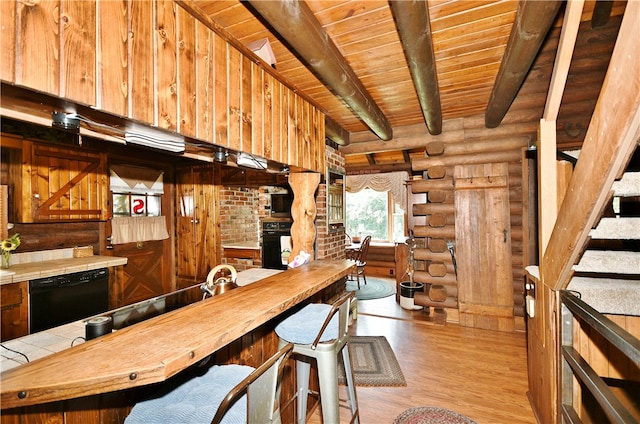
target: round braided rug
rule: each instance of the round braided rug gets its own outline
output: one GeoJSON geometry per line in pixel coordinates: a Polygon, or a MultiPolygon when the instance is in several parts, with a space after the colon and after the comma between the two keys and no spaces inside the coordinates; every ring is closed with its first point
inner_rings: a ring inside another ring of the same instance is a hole
{"type": "Polygon", "coordinates": [[[447,409],[435,407],[415,407],[404,411],[394,419],[393,424],[477,424],[473,420],[463,415],[447,409]]]}
{"type": "Polygon", "coordinates": [[[395,282],[391,280],[385,281],[387,280],[380,279],[373,277],[367,277],[367,283],[366,285],[361,277],[360,289],[358,289],[357,282],[355,281],[348,280],[346,284],[346,291],[355,291],[355,296],[357,300],[369,300],[382,298],[390,296],[396,293],[395,286],[395,282]]]}

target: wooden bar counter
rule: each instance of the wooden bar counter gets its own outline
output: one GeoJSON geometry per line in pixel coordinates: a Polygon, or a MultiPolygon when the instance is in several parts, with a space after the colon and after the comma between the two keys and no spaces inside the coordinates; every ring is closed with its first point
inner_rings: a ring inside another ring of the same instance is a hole
{"type": "Polygon", "coordinates": [[[4,413],[9,409],[119,391],[163,381],[251,332],[281,314],[311,298],[348,274],[354,262],[343,260],[318,260],[213,297],[189,305],[18,367],[1,373],[1,407],[4,413]]]}

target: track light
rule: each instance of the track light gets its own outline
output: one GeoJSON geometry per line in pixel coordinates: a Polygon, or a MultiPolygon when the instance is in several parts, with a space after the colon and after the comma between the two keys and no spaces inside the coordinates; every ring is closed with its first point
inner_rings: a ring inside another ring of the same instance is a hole
{"type": "Polygon", "coordinates": [[[213,156],[213,160],[216,162],[221,163],[226,163],[229,155],[228,152],[221,148],[220,148],[215,151],[215,152],[213,156]]]}
{"type": "Polygon", "coordinates": [[[99,128],[101,133],[105,132],[119,134],[116,138],[119,142],[123,138],[126,143],[175,153],[183,153],[185,150],[185,142],[183,137],[178,135],[174,135],[167,132],[156,130],[152,128],[134,125],[133,127],[126,131],[116,127],[97,122],[76,113],[52,112],[52,126],[68,130],[80,130],[80,122],[84,122],[89,128],[99,128]]]}
{"type": "Polygon", "coordinates": [[[80,127],[80,118],[75,114],[69,114],[62,112],[52,112],[52,126],[57,128],[61,128],[67,130],[78,130],[80,127]]]}

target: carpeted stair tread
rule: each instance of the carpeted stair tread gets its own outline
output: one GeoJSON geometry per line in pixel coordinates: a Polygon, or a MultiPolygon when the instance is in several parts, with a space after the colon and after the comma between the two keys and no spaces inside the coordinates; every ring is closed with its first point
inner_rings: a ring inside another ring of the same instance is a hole
{"type": "Polygon", "coordinates": [[[614,181],[612,185],[612,189],[615,196],[624,197],[629,197],[640,196],[640,172],[625,172],[620,180],[614,181]]]}
{"type": "Polygon", "coordinates": [[[573,277],[566,289],[579,292],[581,299],[602,314],[614,314],[640,316],[640,281],[636,280],[613,279],[608,278],[573,277]]]}
{"type": "Polygon", "coordinates": [[[640,240],[640,217],[620,217],[618,218],[602,218],[596,227],[590,231],[589,235],[593,239],[622,240],[640,240]]]}
{"type": "Polygon", "coordinates": [[[640,267],[640,252],[626,251],[612,251],[586,250],[578,264],[573,266],[573,271],[578,272],[608,273],[611,274],[638,274],[640,267]]]}

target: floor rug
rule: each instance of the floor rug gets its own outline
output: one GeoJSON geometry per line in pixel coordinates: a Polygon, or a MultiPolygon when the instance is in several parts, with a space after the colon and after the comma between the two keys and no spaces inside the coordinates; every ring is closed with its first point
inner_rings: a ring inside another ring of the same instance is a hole
{"type": "MultiPolygon", "coordinates": [[[[354,375],[355,386],[406,386],[406,381],[393,351],[387,340],[384,336],[351,336],[349,340],[349,349],[354,375]]],[[[339,382],[345,385],[344,369],[341,359],[339,362],[339,382]]]]}
{"type": "Polygon", "coordinates": [[[394,419],[393,424],[477,424],[473,420],[463,415],[447,409],[435,407],[414,407],[403,412],[394,419]]]}
{"type": "Polygon", "coordinates": [[[366,286],[361,278],[360,283],[360,289],[358,289],[357,281],[347,280],[346,291],[355,291],[355,297],[359,300],[367,300],[383,298],[396,294],[395,286],[395,282],[391,280],[387,281],[379,278],[371,277],[367,277],[367,282],[366,286]]]}

